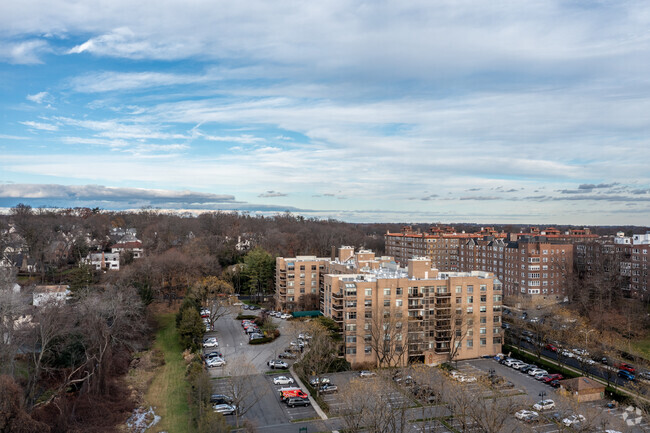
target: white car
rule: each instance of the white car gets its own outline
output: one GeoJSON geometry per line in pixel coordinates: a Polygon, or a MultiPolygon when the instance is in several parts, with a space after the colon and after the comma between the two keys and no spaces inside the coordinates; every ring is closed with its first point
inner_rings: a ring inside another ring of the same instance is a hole
{"type": "Polygon", "coordinates": [[[206,361],[206,365],[208,368],[215,367],[221,367],[226,365],[226,361],[222,358],[218,357],[214,357],[216,358],[211,358],[206,361]]]}
{"type": "Polygon", "coordinates": [[[278,376],[273,379],[273,383],[276,385],[285,385],[292,384],[294,383],[294,379],[289,377],[283,376],[278,376]]]}
{"type": "Polygon", "coordinates": [[[233,405],[229,404],[218,404],[213,406],[214,412],[220,413],[223,415],[230,415],[234,414],[237,410],[237,407],[233,405]]]}
{"type": "Polygon", "coordinates": [[[285,313],[280,316],[280,318],[284,319],[288,319],[292,317],[292,315],[290,314],[285,313]]]}
{"type": "Polygon", "coordinates": [[[529,369],[528,374],[532,376],[536,376],[540,374],[547,374],[549,373],[545,370],[538,368],[534,368],[530,370],[529,369]]]}
{"type": "Polygon", "coordinates": [[[577,415],[571,415],[568,417],[563,419],[562,422],[565,426],[571,426],[585,421],[585,417],[579,414],[575,414],[577,415]]]}
{"type": "Polygon", "coordinates": [[[218,347],[218,343],[216,338],[215,337],[211,337],[209,338],[204,340],[203,343],[203,347],[207,348],[210,347],[218,347]]]}
{"type": "Polygon", "coordinates": [[[512,363],[511,367],[517,370],[521,369],[523,367],[529,365],[523,362],[512,363]]]}
{"type": "Polygon", "coordinates": [[[523,409],[515,413],[515,417],[520,420],[522,420],[531,417],[537,417],[539,414],[537,412],[523,409]]]}
{"type": "Polygon", "coordinates": [[[548,400],[544,400],[540,401],[534,405],[533,404],[533,408],[537,411],[548,410],[555,408],[555,402],[550,399],[546,399],[548,400]]]}
{"type": "Polygon", "coordinates": [[[472,376],[468,376],[458,375],[460,376],[456,376],[456,379],[461,382],[470,383],[476,382],[477,381],[476,377],[472,376]]]}
{"type": "Polygon", "coordinates": [[[376,376],[376,373],[370,371],[364,370],[359,373],[359,377],[363,378],[368,377],[372,377],[376,376]]]}
{"type": "Polygon", "coordinates": [[[561,350],[560,354],[565,357],[570,358],[576,357],[575,356],[575,354],[568,350],[564,349],[562,350],[561,350]]]}

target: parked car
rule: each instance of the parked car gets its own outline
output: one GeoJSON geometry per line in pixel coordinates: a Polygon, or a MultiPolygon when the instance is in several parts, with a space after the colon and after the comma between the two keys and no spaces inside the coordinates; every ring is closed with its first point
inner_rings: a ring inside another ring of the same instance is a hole
{"type": "Polygon", "coordinates": [[[376,376],[376,373],[370,371],[364,370],[359,372],[359,377],[363,378],[372,377],[376,376]]]}
{"type": "Polygon", "coordinates": [[[288,367],[289,367],[287,363],[281,360],[277,359],[278,360],[270,360],[268,363],[269,367],[270,367],[273,369],[277,368],[288,369],[288,367]]]}
{"type": "Polygon", "coordinates": [[[547,374],[548,373],[546,370],[539,368],[533,368],[526,373],[531,376],[535,376],[541,373],[547,374]]]}
{"type": "Polygon", "coordinates": [[[626,363],[618,363],[620,364],[615,364],[615,367],[619,369],[619,370],[623,370],[633,374],[635,373],[635,368],[632,366],[626,363]]]}
{"type": "Polygon", "coordinates": [[[334,393],[338,392],[338,389],[336,385],[330,384],[324,384],[319,388],[320,393],[334,393]]]}
{"type": "Polygon", "coordinates": [[[549,410],[555,408],[555,403],[554,401],[550,399],[540,401],[532,406],[536,411],[549,410]]]}
{"type": "Polygon", "coordinates": [[[543,372],[534,376],[535,379],[539,381],[541,381],[548,376],[548,374],[547,372],[543,372]]]}
{"type": "Polygon", "coordinates": [[[237,407],[231,404],[218,404],[213,406],[214,411],[223,415],[230,415],[234,414],[237,410],[237,407]]]}
{"type": "Polygon", "coordinates": [[[646,380],[650,380],[650,371],[642,371],[644,372],[639,372],[638,375],[641,378],[646,380]]]}
{"type": "Polygon", "coordinates": [[[214,405],[223,404],[231,404],[233,400],[231,397],[221,394],[212,394],[210,398],[210,403],[214,405]]]}
{"type": "Polygon", "coordinates": [[[218,347],[218,343],[216,338],[215,337],[211,337],[206,339],[203,341],[203,346],[204,348],[213,347],[218,347]]]}
{"type": "Polygon", "coordinates": [[[530,364],[525,366],[524,366],[519,369],[520,372],[525,373],[526,373],[532,369],[537,368],[538,368],[537,366],[530,364]]]}
{"type": "Polygon", "coordinates": [[[554,380],[558,380],[558,381],[563,379],[563,376],[560,374],[550,374],[542,381],[545,383],[549,383],[554,380]]]}
{"type": "Polygon", "coordinates": [[[551,387],[555,388],[559,388],[560,386],[560,381],[558,380],[552,380],[552,381],[548,383],[551,387]]]}
{"type": "Polygon", "coordinates": [[[556,346],[550,343],[547,343],[544,348],[547,350],[554,352],[558,352],[556,351],[558,350],[556,346]]]}
{"type": "Polygon", "coordinates": [[[634,381],[635,379],[635,375],[625,370],[619,370],[617,374],[618,376],[622,378],[630,381],[634,381]]]}
{"type": "Polygon", "coordinates": [[[218,351],[213,351],[203,356],[207,359],[217,357],[223,357],[222,353],[218,351]]]}
{"type": "Polygon", "coordinates": [[[514,363],[510,366],[513,368],[517,370],[519,370],[523,367],[527,366],[529,365],[523,362],[517,362],[519,363],[514,363]]]}
{"type": "Polygon", "coordinates": [[[285,385],[292,384],[294,383],[294,379],[289,377],[283,376],[280,376],[273,378],[273,383],[276,385],[285,385]]]}
{"type": "Polygon", "coordinates": [[[278,355],[279,358],[293,359],[297,358],[297,355],[293,353],[289,352],[283,352],[278,355]]]}
{"type": "Polygon", "coordinates": [[[217,367],[221,367],[226,365],[226,361],[222,358],[216,357],[212,358],[211,358],[206,361],[206,366],[210,368],[217,367]]]}
{"type": "Polygon", "coordinates": [[[292,314],[285,313],[280,316],[281,319],[288,319],[294,316],[290,315],[292,314]]]}
{"type": "Polygon", "coordinates": [[[562,419],[562,423],[566,426],[571,426],[578,425],[583,422],[585,421],[585,417],[579,414],[574,414],[562,419]]]}
{"type": "Polygon", "coordinates": [[[284,401],[289,407],[302,406],[309,406],[310,402],[308,398],[295,397],[291,397],[284,401]]]}
{"type": "Polygon", "coordinates": [[[264,335],[259,333],[254,333],[249,335],[249,340],[262,339],[264,338],[264,335]]]}
{"type": "Polygon", "coordinates": [[[329,378],[325,377],[314,377],[309,382],[311,386],[315,387],[319,385],[331,384],[331,380],[329,378]]]}
{"type": "Polygon", "coordinates": [[[539,416],[538,412],[523,409],[515,413],[515,417],[520,420],[523,420],[532,415],[533,416],[539,416]]]}
{"type": "Polygon", "coordinates": [[[312,338],[312,336],[306,333],[301,333],[298,335],[298,339],[304,340],[308,340],[312,338]]]}

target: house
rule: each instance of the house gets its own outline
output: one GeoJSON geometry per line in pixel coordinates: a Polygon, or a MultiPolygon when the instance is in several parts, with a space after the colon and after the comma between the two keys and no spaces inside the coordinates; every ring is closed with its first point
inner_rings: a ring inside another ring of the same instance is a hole
{"type": "Polygon", "coordinates": [[[133,254],[133,258],[136,259],[142,257],[143,251],[142,242],[135,237],[135,235],[128,233],[119,240],[118,242],[111,246],[111,253],[129,252],[133,254]]]}
{"type": "Polygon", "coordinates": [[[13,267],[17,268],[19,272],[26,273],[36,273],[39,269],[37,261],[26,254],[18,253],[20,254],[7,254],[3,256],[0,260],[0,266],[5,267],[11,268],[13,267]]]}
{"type": "Polygon", "coordinates": [[[39,307],[51,302],[65,302],[70,297],[71,293],[68,285],[40,285],[34,287],[33,294],[33,304],[35,307],[39,307]]]}
{"type": "Polygon", "coordinates": [[[563,390],[568,394],[575,398],[578,402],[593,401],[602,399],[604,396],[605,386],[594,380],[584,376],[560,381],[561,390],[563,390]]]}
{"type": "Polygon", "coordinates": [[[82,263],[92,266],[96,270],[100,270],[104,269],[111,270],[120,270],[120,253],[108,253],[102,252],[100,253],[90,253],[86,258],[82,260],[82,263]]]}

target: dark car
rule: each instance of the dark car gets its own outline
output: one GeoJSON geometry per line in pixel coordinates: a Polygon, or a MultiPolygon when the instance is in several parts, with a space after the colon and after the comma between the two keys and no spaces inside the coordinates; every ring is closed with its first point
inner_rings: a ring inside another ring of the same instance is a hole
{"type": "Polygon", "coordinates": [[[279,358],[293,359],[297,358],[297,355],[293,353],[289,352],[283,352],[278,355],[279,358]]]}
{"type": "Polygon", "coordinates": [[[225,404],[231,404],[233,400],[231,397],[225,395],[219,394],[212,394],[210,398],[210,402],[212,405],[225,404]]]}
{"type": "Polygon", "coordinates": [[[309,399],[297,397],[292,397],[288,399],[284,402],[290,407],[301,406],[307,406],[311,405],[309,399]]]}
{"type": "Polygon", "coordinates": [[[619,370],[617,374],[620,377],[627,380],[634,381],[635,379],[635,375],[630,372],[626,370],[619,370]]]}
{"type": "Polygon", "coordinates": [[[557,380],[553,380],[548,383],[551,387],[556,388],[557,388],[561,385],[560,384],[559,380],[555,379],[557,380]]]}
{"type": "Polygon", "coordinates": [[[203,356],[207,359],[208,359],[216,357],[224,358],[221,352],[217,351],[213,351],[203,356]]]}
{"type": "Polygon", "coordinates": [[[526,373],[533,368],[537,368],[537,366],[530,364],[520,368],[519,371],[523,373],[526,373]]]}

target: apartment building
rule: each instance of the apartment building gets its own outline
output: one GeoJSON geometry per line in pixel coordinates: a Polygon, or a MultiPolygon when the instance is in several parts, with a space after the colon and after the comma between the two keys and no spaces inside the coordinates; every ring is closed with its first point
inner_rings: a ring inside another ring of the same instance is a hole
{"type": "Polygon", "coordinates": [[[319,286],[320,276],[330,258],[325,257],[307,256],[299,256],[292,258],[276,257],[275,295],[276,307],[279,311],[293,311],[305,308],[300,308],[306,299],[306,295],[314,295],[311,297],[319,297],[319,286]]]}
{"type": "Polygon", "coordinates": [[[374,268],[367,267],[354,273],[324,274],[322,289],[322,313],[340,324],[343,333],[345,358],[354,366],[405,365],[410,361],[417,360],[432,365],[452,359],[458,360],[496,354],[501,350],[502,338],[501,319],[502,297],[502,284],[489,272],[441,272],[434,267],[430,258],[410,258],[407,268],[401,268],[395,263],[384,262],[374,268]]]}
{"type": "Polygon", "coordinates": [[[365,249],[361,249],[355,252],[354,246],[343,246],[337,249],[333,249],[330,257],[302,256],[291,258],[276,257],[276,280],[275,284],[276,308],[281,311],[290,311],[303,310],[304,305],[303,298],[307,295],[317,294],[320,298],[319,305],[322,305],[322,283],[324,274],[347,274],[368,269],[377,269],[383,264],[394,262],[394,258],[387,256],[377,257],[373,251],[365,249]]]}
{"type": "Polygon", "coordinates": [[[399,234],[387,232],[385,236],[386,253],[394,257],[397,262],[403,266],[407,266],[409,260],[414,257],[427,257],[431,259],[434,266],[441,271],[459,271],[458,256],[459,247],[467,240],[474,238],[482,238],[487,235],[496,238],[506,238],[506,233],[496,231],[491,227],[486,227],[475,233],[456,232],[453,227],[445,226],[439,226],[431,227],[428,233],[415,231],[409,226],[404,226],[399,234]]]}

